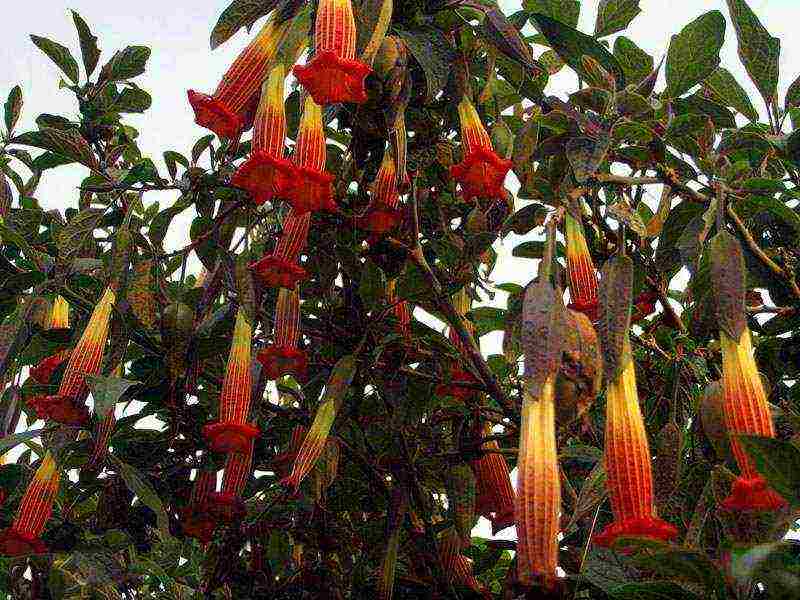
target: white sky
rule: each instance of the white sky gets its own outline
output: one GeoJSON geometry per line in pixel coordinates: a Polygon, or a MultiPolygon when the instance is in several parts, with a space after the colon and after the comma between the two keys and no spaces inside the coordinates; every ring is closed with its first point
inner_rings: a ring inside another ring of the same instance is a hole
{"type": "MultiPolygon", "coordinates": [[[[194,139],[208,132],[195,125],[186,97],[187,88],[212,92],[223,72],[248,39],[242,32],[216,52],[209,51],[208,36],[221,10],[229,4],[228,0],[139,0],[135,2],[109,2],[105,0],[29,0],[13,3],[13,9],[4,11],[3,42],[0,46],[0,102],[4,102],[9,89],[18,83],[23,88],[24,108],[17,132],[35,129],[34,118],[44,112],[74,116],[77,110],[70,92],[57,88],[60,71],[29,41],[28,34],[44,36],[69,46],[82,68],[76,35],[69,9],[79,12],[99,39],[102,66],[115,50],[131,45],[149,45],[153,51],[146,74],[135,81],[154,96],[153,106],[143,115],[131,115],[127,120],[141,130],[140,148],[162,168],[161,152],[174,148],[187,156],[194,139]]],[[[642,12],[624,33],[658,60],[666,52],[671,36],[703,12],[718,9],[728,18],[725,0],[641,0],[642,12]]],[[[771,34],[782,40],[780,98],[800,71],[800,38],[797,34],[800,0],[749,0],[751,5],[771,34]]],[[[63,167],[46,173],[36,195],[43,207],[63,209],[76,204],[76,187],[86,170],[63,167]]],[[[512,258],[511,249],[525,239],[512,235],[496,246],[500,257],[492,277],[495,282],[527,283],[535,273],[535,261],[512,258]]],[[[737,57],[735,32],[728,21],[721,62],[753,96],[758,97],[737,57]]],[[[173,221],[167,244],[177,247],[185,243],[191,215],[186,214],[173,221]]],[[[574,89],[574,77],[567,67],[549,85],[546,92],[561,96],[574,89]]],[[[592,32],[598,0],[583,0],[579,29],[592,32]]],[[[486,354],[500,352],[500,333],[496,332],[482,338],[482,348],[486,354]]],[[[175,194],[146,196],[161,201],[162,208],[173,202],[175,194]]],[[[500,1],[508,14],[518,10],[519,2],[500,1]]],[[[488,522],[483,521],[477,535],[488,535],[488,522]]],[[[494,304],[505,305],[505,294],[499,293],[494,304]]],[[[536,47],[537,57],[545,48],[536,47]]],[[[760,102],[753,102],[761,112],[760,102]]]]}

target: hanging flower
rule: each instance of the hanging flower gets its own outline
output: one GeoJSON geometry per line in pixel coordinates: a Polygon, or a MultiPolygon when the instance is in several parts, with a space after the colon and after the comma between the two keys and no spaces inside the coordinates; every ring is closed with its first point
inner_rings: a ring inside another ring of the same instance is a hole
{"type": "MultiPolygon", "coordinates": [[[[39,384],[46,385],[50,382],[53,374],[69,357],[71,353],[71,349],[65,349],[43,359],[38,365],[31,368],[30,373],[30,377],[39,384]]],[[[47,325],[48,329],[69,329],[69,304],[61,295],[57,295],[54,300],[49,317],[49,321],[47,325]]]]}
{"type": "Polygon", "coordinates": [[[454,528],[448,528],[442,535],[439,541],[439,557],[445,576],[455,585],[467,588],[479,593],[483,593],[484,589],[481,583],[474,577],[472,561],[460,553],[461,541],[454,528]]]}
{"type": "Polygon", "coordinates": [[[512,164],[510,160],[501,159],[494,151],[491,140],[473,104],[468,98],[464,97],[458,106],[464,157],[461,163],[450,167],[451,176],[461,185],[465,199],[469,200],[476,197],[483,198],[501,198],[503,194],[503,185],[506,175],[512,164]]]}
{"type": "Polygon", "coordinates": [[[189,503],[178,511],[180,518],[182,530],[185,536],[197,539],[204,544],[210,542],[218,523],[216,519],[208,510],[210,495],[215,491],[217,474],[214,470],[198,470],[189,503]]]}
{"type": "Polygon", "coordinates": [[[617,537],[644,537],[667,541],[678,535],[676,528],[656,516],[654,508],[651,456],[639,404],[633,360],[629,343],[626,339],[621,371],[608,385],[606,397],[605,458],[608,491],[615,520],[593,539],[598,545],[611,546],[617,537]]]}
{"type": "Polygon", "coordinates": [[[373,183],[371,201],[364,214],[357,218],[357,224],[362,229],[380,235],[398,227],[402,221],[402,212],[397,208],[399,201],[399,194],[397,188],[397,175],[395,161],[391,153],[387,150],[384,154],[381,166],[373,183]]]}
{"type": "Polygon", "coordinates": [[[255,38],[237,58],[222,79],[213,97],[190,89],[188,93],[189,101],[194,111],[196,123],[212,131],[221,137],[234,138],[246,127],[246,114],[257,96],[268,66],[276,54],[280,42],[290,22],[279,23],[273,16],[264,26],[255,38]]]}
{"type": "Polygon", "coordinates": [[[219,421],[204,426],[204,435],[215,452],[247,452],[251,440],[259,434],[259,430],[247,422],[250,407],[252,391],[251,356],[252,327],[248,320],[244,309],[240,307],[237,314],[232,343],[220,394],[219,405],[219,421]]]}
{"type": "Polygon", "coordinates": [[[98,465],[102,462],[108,453],[108,445],[110,437],[116,425],[116,419],[113,408],[110,413],[99,421],[98,430],[95,436],[95,442],[92,455],[90,459],[90,464],[98,465]]]}
{"type": "Polygon", "coordinates": [[[114,291],[109,286],[94,309],[84,332],[71,354],[57,394],[48,396],[38,396],[30,399],[29,403],[41,419],[49,419],[63,424],[81,426],[88,422],[88,411],[83,402],[88,389],[85,379],[86,375],[95,375],[99,373],[108,332],[111,313],[115,299],[114,291]]]}
{"type": "Polygon", "coordinates": [[[283,94],[284,90],[285,70],[282,63],[278,63],[271,71],[262,91],[255,121],[251,154],[247,161],[240,166],[230,181],[232,185],[248,191],[257,205],[261,205],[281,195],[287,184],[293,177],[293,168],[291,163],[283,158],[285,149],[286,120],[283,94]]]}
{"type": "Polygon", "coordinates": [[[299,214],[292,209],[284,220],[283,231],[277,242],[274,252],[251,264],[250,267],[254,274],[263,285],[270,287],[294,289],[298,282],[305,279],[307,275],[306,270],[297,263],[306,245],[310,222],[310,213],[299,214]]]}
{"type": "Polygon", "coordinates": [[[725,420],[733,452],[742,474],[734,481],[730,496],[721,503],[724,509],[731,510],[774,511],[786,506],[787,502],[767,485],[766,481],[756,470],[751,460],[737,438],[737,434],[744,434],[775,438],[775,431],[762,382],[754,358],[750,330],[746,326],[737,342],[723,330],[719,330],[723,362],[723,387],[725,420]]]}
{"type": "MultiPolygon", "coordinates": [[[[435,392],[437,396],[452,396],[463,401],[473,398],[478,391],[477,387],[478,381],[474,375],[461,367],[460,361],[455,360],[448,366],[449,383],[442,383],[437,386],[435,392]]],[[[465,286],[453,295],[453,305],[456,311],[463,318],[471,308],[471,299],[465,286]]],[[[450,327],[448,334],[449,340],[459,351],[463,356],[465,352],[464,343],[455,328],[450,327]]],[[[471,337],[474,333],[474,328],[471,322],[464,319],[465,328],[471,337]]]]}
{"type": "Polygon", "coordinates": [[[555,431],[554,376],[550,376],[543,384],[539,397],[525,396],[522,407],[518,464],[518,483],[515,508],[518,538],[517,555],[518,577],[523,584],[530,585],[539,580],[548,588],[554,583],[558,557],[559,518],[561,507],[560,479],[558,465],[555,431]]]}
{"type": "Polygon", "coordinates": [[[241,497],[251,473],[253,453],[253,440],[250,440],[248,450],[244,453],[228,453],[226,461],[223,476],[221,492],[210,492],[209,497],[209,510],[219,522],[230,523],[247,514],[241,497]]]}
{"type": "Polygon", "coordinates": [[[399,331],[407,342],[410,338],[410,326],[412,314],[408,302],[404,300],[397,301],[396,296],[396,279],[392,279],[387,282],[386,291],[386,298],[388,303],[393,306],[393,312],[398,321],[399,331]]]}
{"type": "Polygon", "coordinates": [[[300,321],[299,295],[296,290],[283,289],[279,291],[275,314],[275,342],[260,351],[257,358],[263,366],[266,377],[271,380],[277,379],[284,375],[291,374],[301,379],[305,377],[307,366],[307,357],[305,351],[297,347],[299,337],[300,321]]]}
{"type": "Polygon", "coordinates": [[[291,438],[287,451],[276,455],[273,462],[273,467],[278,477],[282,479],[288,476],[297,457],[299,451],[307,434],[308,429],[303,425],[298,424],[293,428],[291,438]]]}
{"type": "Polygon", "coordinates": [[[54,459],[49,452],[44,457],[32,480],[29,484],[21,501],[15,518],[10,528],[0,531],[0,555],[11,556],[21,556],[31,554],[42,554],[47,552],[47,546],[39,539],[52,512],[52,508],[59,485],[59,476],[54,459]]]}
{"type": "MultiPolygon", "coordinates": [[[[485,452],[480,458],[470,463],[476,478],[476,513],[485,517],[491,521],[493,535],[515,523],[514,507],[515,501],[515,493],[512,486],[507,462],[503,455],[491,450],[499,450],[499,444],[495,439],[483,443],[482,447],[485,452]]],[[[488,423],[484,426],[483,433],[484,437],[492,435],[491,427],[488,423]]]]}
{"type": "Polygon", "coordinates": [[[317,9],[314,39],[314,56],[308,64],[295,66],[293,71],[298,80],[307,90],[317,104],[324,105],[343,102],[362,103],[366,101],[365,78],[371,71],[370,67],[355,59],[356,43],[356,29],[351,0],[320,0],[317,9]]]}
{"type": "Polygon", "coordinates": [[[326,159],[326,138],[323,125],[321,108],[311,96],[305,96],[293,158],[295,168],[292,181],[288,184],[284,198],[298,214],[307,212],[324,211],[336,212],[337,207],[334,201],[332,187],[333,175],[324,170],[326,159]]]}
{"type": "Polygon", "coordinates": [[[565,216],[565,228],[567,263],[571,301],[569,308],[585,314],[595,323],[599,318],[598,284],[596,271],[585,239],[582,224],[567,212],[565,216]]]}
{"type": "Polygon", "coordinates": [[[69,328],[69,303],[59,294],[54,299],[50,316],[49,329],[65,329],[69,328]]]}

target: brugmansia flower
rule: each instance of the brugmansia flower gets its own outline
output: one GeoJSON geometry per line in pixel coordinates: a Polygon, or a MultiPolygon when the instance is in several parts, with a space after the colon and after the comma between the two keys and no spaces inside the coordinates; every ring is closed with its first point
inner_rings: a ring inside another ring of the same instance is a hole
{"type": "Polygon", "coordinates": [[[253,453],[253,440],[250,440],[248,450],[244,453],[229,453],[227,456],[223,476],[221,492],[210,492],[209,497],[210,512],[221,522],[230,523],[236,518],[244,515],[246,511],[241,497],[251,473],[253,453]]]}
{"type": "Polygon", "coordinates": [[[599,316],[598,286],[597,275],[584,235],[583,228],[580,222],[566,212],[565,217],[565,228],[567,263],[571,301],[569,308],[583,313],[593,321],[597,321],[599,316]]]}
{"type": "Polygon", "coordinates": [[[182,530],[185,536],[197,539],[203,543],[209,543],[217,526],[216,518],[208,511],[210,496],[216,488],[216,480],[217,476],[214,470],[198,470],[189,503],[178,511],[180,517],[182,530]]]}
{"type": "Polygon", "coordinates": [[[311,96],[306,95],[304,101],[293,158],[295,168],[292,179],[288,184],[285,193],[285,199],[297,213],[337,210],[333,197],[332,185],[333,175],[324,170],[326,159],[326,138],[323,126],[321,109],[311,96]]]}
{"type": "Polygon", "coordinates": [[[526,393],[523,403],[521,417],[516,504],[515,509],[518,539],[517,554],[518,580],[527,586],[539,581],[549,588],[555,580],[558,555],[559,516],[561,507],[561,495],[555,433],[554,376],[550,375],[545,381],[537,398],[526,393]]]}
{"type": "Polygon", "coordinates": [[[59,485],[59,476],[54,459],[48,451],[30,482],[21,501],[15,518],[12,523],[11,527],[0,532],[0,555],[13,556],[20,556],[30,554],[42,554],[47,552],[47,548],[40,538],[46,523],[50,516],[59,485]]]}
{"type": "Polygon", "coordinates": [[[253,40],[237,58],[221,80],[214,95],[210,96],[192,90],[188,92],[189,101],[194,111],[197,124],[211,130],[221,137],[234,138],[246,127],[245,115],[257,96],[268,66],[275,55],[280,42],[290,21],[279,23],[273,16],[253,40]]]}
{"type": "Polygon", "coordinates": [[[292,177],[292,164],[283,158],[285,149],[286,120],[283,94],[284,90],[285,70],[282,62],[273,67],[263,88],[255,120],[251,155],[238,169],[231,180],[231,184],[248,191],[258,206],[280,195],[286,184],[292,177]]]}
{"type": "Polygon", "coordinates": [[[473,573],[472,562],[467,557],[460,553],[461,545],[461,541],[458,535],[453,528],[449,528],[442,535],[439,541],[439,552],[441,564],[446,577],[455,585],[467,588],[479,593],[483,593],[484,589],[480,582],[474,577],[473,573]]]}
{"type": "Polygon", "coordinates": [[[472,102],[465,96],[458,106],[464,157],[461,163],[449,167],[451,175],[461,185],[465,199],[469,200],[476,197],[483,198],[501,198],[504,180],[512,164],[510,160],[501,159],[494,151],[491,140],[472,102]]]}
{"type": "Polygon", "coordinates": [[[267,378],[273,380],[285,375],[290,374],[304,379],[307,367],[307,357],[305,351],[297,347],[299,336],[300,316],[299,295],[297,291],[283,288],[279,291],[275,314],[275,342],[259,352],[257,357],[263,366],[267,378]]]}
{"type": "Polygon", "coordinates": [[[295,461],[298,453],[302,445],[308,430],[304,425],[297,424],[293,429],[289,445],[287,451],[276,455],[273,464],[276,474],[281,478],[286,478],[291,471],[291,468],[295,461]]]}
{"type": "Polygon", "coordinates": [[[50,316],[49,329],[65,329],[69,328],[69,303],[59,294],[54,299],[50,316]]]}
{"type": "Polygon", "coordinates": [[[719,330],[723,362],[723,385],[725,421],[730,437],[731,447],[742,474],[734,481],[730,496],[721,503],[727,510],[753,510],[766,511],[780,509],[788,503],[767,485],[765,480],[756,470],[751,460],[737,438],[737,434],[744,434],[775,438],[775,431],[762,382],[754,358],[750,330],[745,327],[739,340],[732,339],[724,330],[719,330]]]}
{"type": "Polygon", "coordinates": [[[593,539],[599,545],[610,546],[620,536],[648,537],[667,541],[677,536],[677,529],[654,514],[651,457],[643,419],[640,409],[633,360],[628,339],[626,340],[623,353],[621,370],[615,378],[608,383],[606,398],[607,405],[605,433],[605,464],[607,476],[607,487],[615,521],[593,539]]]}
{"type": "MultiPolygon", "coordinates": [[[[65,349],[44,359],[37,365],[30,370],[30,377],[38,383],[45,385],[49,383],[53,374],[58,368],[62,364],[68,359],[71,353],[70,349],[65,349]]],[[[69,328],[69,304],[61,295],[57,295],[53,303],[49,317],[49,321],[47,325],[48,329],[65,329],[69,328]]]]}
{"type": "Polygon", "coordinates": [[[357,223],[360,228],[378,235],[383,234],[399,226],[402,220],[402,212],[397,208],[399,201],[399,195],[397,187],[397,174],[394,157],[387,149],[384,154],[381,166],[373,183],[371,201],[364,214],[358,217],[357,223]]]}
{"type": "MultiPolygon", "coordinates": [[[[485,452],[480,458],[471,462],[476,481],[476,513],[485,517],[491,521],[493,534],[514,524],[515,520],[514,510],[515,494],[511,483],[509,470],[507,462],[503,455],[497,452],[485,452]]],[[[499,450],[499,444],[495,439],[484,443],[482,447],[485,451],[499,450]]],[[[487,423],[483,430],[483,436],[491,435],[491,428],[487,423]]]]}
{"type": "Polygon", "coordinates": [[[219,400],[219,421],[204,426],[204,434],[212,449],[219,452],[247,452],[251,440],[259,434],[259,430],[247,422],[250,407],[252,391],[251,360],[251,349],[252,327],[248,320],[244,309],[240,307],[237,314],[232,343],[228,359],[219,400]]]}
{"type": "MultiPolygon", "coordinates": [[[[472,398],[478,391],[474,385],[478,383],[476,377],[460,366],[460,361],[453,361],[449,366],[449,383],[442,383],[437,386],[435,392],[437,396],[452,396],[463,401],[472,398]]],[[[465,286],[453,296],[453,305],[457,313],[463,317],[471,309],[471,299],[465,286]]],[[[465,350],[464,344],[454,327],[450,327],[448,337],[452,344],[463,354],[465,350]]],[[[474,334],[474,329],[470,321],[465,320],[465,327],[470,335],[474,334]]]]}
{"type": "Polygon", "coordinates": [[[283,231],[277,242],[274,252],[251,264],[250,267],[256,277],[264,286],[271,287],[293,289],[299,281],[304,280],[307,276],[306,270],[297,263],[305,247],[310,223],[310,213],[299,214],[293,210],[287,216],[283,225],[283,231]]]}
{"type": "Polygon", "coordinates": [[[99,302],[94,309],[85,330],[75,348],[72,352],[58,391],[56,395],[35,397],[29,401],[39,417],[43,419],[50,419],[63,424],[74,425],[84,425],[88,420],[88,412],[83,402],[85,395],[88,390],[85,379],[86,375],[96,375],[99,371],[108,334],[110,317],[115,299],[114,291],[109,287],[105,291],[99,302]]]}
{"type": "Polygon", "coordinates": [[[95,436],[95,442],[92,455],[90,459],[91,464],[98,464],[104,459],[108,452],[108,445],[110,437],[116,424],[116,419],[113,408],[110,413],[99,421],[98,430],[95,436]]]}
{"type": "Polygon", "coordinates": [[[366,102],[365,79],[372,69],[355,58],[356,42],[356,29],[351,0],[320,0],[317,7],[314,40],[315,48],[313,57],[308,64],[295,66],[293,71],[298,80],[311,95],[316,103],[322,105],[344,102],[361,103],[366,102]]]}
{"type": "Polygon", "coordinates": [[[398,321],[399,331],[407,341],[410,337],[411,311],[407,301],[404,300],[396,301],[396,279],[392,279],[387,282],[386,291],[386,298],[388,303],[393,306],[393,312],[398,321]]]}

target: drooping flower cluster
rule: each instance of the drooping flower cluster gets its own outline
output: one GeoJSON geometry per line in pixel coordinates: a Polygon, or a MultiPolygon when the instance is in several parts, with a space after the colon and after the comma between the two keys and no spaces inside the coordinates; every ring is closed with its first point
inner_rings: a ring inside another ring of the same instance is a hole
{"type": "Polygon", "coordinates": [[[40,418],[49,419],[68,425],[85,425],[88,421],[88,411],[84,403],[87,390],[86,375],[97,375],[100,369],[108,334],[110,318],[115,300],[114,290],[108,287],[95,308],[79,341],[71,354],[57,394],[48,396],[39,396],[31,398],[29,402],[40,418]]]}
{"type": "Polygon", "coordinates": [[[44,457],[40,465],[29,484],[21,501],[11,527],[0,531],[0,555],[11,556],[21,556],[31,554],[42,554],[47,552],[47,548],[40,538],[46,524],[51,514],[53,505],[59,486],[59,473],[54,459],[49,452],[44,457]]]}
{"type": "Polygon", "coordinates": [[[252,328],[244,309],[240,307],[237,314],[232,343],[227,363],[219,399],[219,421],[204,426],[204,434],[211,448],[218,452],[231,452],[246,453],[250,446],[251,440],[259,435],[259,429],[248,422],[252,391],[251,354],[252,328]]]}
{"type": "MultiPolygon", "coordinates": [[[[492,524],[493,535],[515,523],[514,507],[515,499],[515,493],[511,483],[510,474],[507,462],[503,455],[498,452],[500,446],[496,440],[491,440],[483,443],[482,447],[485,452],[480,458],[471,462],[476,481],[476,512],[490,520],[492,524]]],[[[486,438],[492,434],[491,428],[487,423],[483,430],[483,434],[486,438]]]]}
{"type": "Polygon", "coordinates": [[[565,214],[565,227],[567,268],[571,301],[569,308],[585,314],[594,322],[598,321],[599,313],[598,286],[597,274],[590,254],[581,223],[568,213],[565,214]]]}
{"type": "Polygon", "coordinates": [[[307,359],[306,352],[298,347],[300,327],[300,302],[298,291],[282,288],[279,292],[275,312],[275,326],[274,343],[261,350],[258,354],[258,359],[264,368],[267,379],[274,380],[288,374],[303,379],[307,368],[307,359]]]}
{"type": "Polygon", "coordinates": [[[364,214],[359,217],[357,221],[359,227],[376,235],[381,235],[398,227],[402,221],[402,212],[398,209],[399,199],[399,193],[397,187],[397,171],[394,158],[388,149],[384,154],[381,166],[373,183],[371,201],[364,214]]]}
{"type": "Polygon", "coordinates": [[[494,150],[491,139],[470,99],[465,96],[458,105],[458,110],[461,127],[461,134],[464,156],[461,163],[451,166],[450,171],[451,175],[461,186],[465,200],[476,198],[501,198],[505,178],[512,165],[511,160],[501,159],[494,150]]]}

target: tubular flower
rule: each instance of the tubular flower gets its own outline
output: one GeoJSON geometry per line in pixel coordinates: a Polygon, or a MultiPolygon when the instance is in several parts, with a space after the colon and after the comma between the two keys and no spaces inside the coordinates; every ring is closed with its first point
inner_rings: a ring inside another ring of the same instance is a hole
{"type": "Polygon", "coordinates": [[[284,288],[293,289],[299,281],[304,280],[307,276],[306,270],[297,263],[305,247],[310,223],[310,213],[299,214],[293,210],[285,218],[283,231],[277,242],[274,252],[251,264],[250,267],[260,282],[268,287],[284,288]]]}
{"type": "MultiPolygon", "coordinates": [[[[65,349],[44,359],[37,365],[30,370],[30,377],[38,383],[45,385],[49,383],[53,374],[58,368],[62,364],[68,359],[71,353],[70,349],[65,349]]],[[[61,295],[57,295],[53,302],[47,325],[47,329],[69,329],[69,304],[61,295]]]]}
{"type": "Polygon", "coordinates": [[[550,376],[544,383],[540,397],[536,398],[526,395],[522,406],[518,466],[518,482],[515,509],[518,539],[518,578],[524,585],[530,585],[539,580],[549,587],[554,583],[558,557],[559,518],[561,507],[560,479],[557,458],[555,425],[554,377],[550,376]]]}
{"type": "Polygon", "coordinates": [[[305,375],[307,367],[307,357],[304,350],[297,348],[300,320],[299,295],[296,290],[284,289],[279,291],[275,314],[275,343],[268,346],[259,352],[257,358],[264,368],[267,378],[271,380],[277,379],[284,375],[291,374],[302,379],[305,375]]]}
{"type": "Polygon", "coordinates": [[[216,472],[211,470],[199,470],[193,486],[189,504],[178,510],[180,518],[182,529],[185,536],[195,538],[205,544],[211,541],[218,522],[208,510],[210,496],[216,488],[216,472]]]}
{"type": "Polygon", "coordinates": [[[209,494],[209,504],[211,513],[221,522],[228,523],[245,514],[245,508],[241,497],[251,473],[253,453],[253,442],[251,439],[248,451],[244,453],[230,453],[227,457],[223,476],[221,492],[213,492],[209,494]]]}
{"type": "MultiPolygon", "coordinates": [[[[453,361],[449,367],[449,376],[450,380],[449,384],[442,383],[437,386],[435,392],[437,396],[452,396],[463,401],[471,398],[477,393],[477,389],[473,386],[478,383],[476,377],[460,366],[459,361],[453,361]]],[[[471,299],[466,288],[463,288],[453,296],[453,305],[458,314],[464,317],[471,307],[471,299]]],[[[451,327],[448,333],[449,340],[461,353],[465,352],[464,343],[455,328],[451,327]]],[[[471,322],[465,319],[465,328],[471,337],[474,333],[474,328],[471,322]]]]}
{"type": "Polygon", "coordinates": [[[461,163],[449,167],[451,175],[461,185],[465,199],[469,200],[476,197],[483,198],[501,198],[506,175],[513,163],[509,160],[501,159],[494,151],[491,140],[473,104],[468,98],[464,97],[458,106],[464,157],[461,163]]]}
{"type": "Polygon", "coordinates": [[[605,461],[607,476],[607,487],[615,520],[593,539],[598,545],[611,546],[617,537],[646,537],[667,541],[677,536],[677,529],[654,515],[651,457],[638,398],[634,367],[629,342],[626,341],[621,372],[608,384],[605,435],[605,461]]]}
{"type": "Polygon", "coordinates": [[[730,496],[721,503],[724,508],[730,510],[770,511],[780,509],[788,503],[767,485],[765,479],[758,473],[749,457],[738,441],[736,434],[746,434],[767,437],[776,437],[762,382],[753,355],[752,343],[749,328],[745,327],[738,341],[730,337],[724,330],[720,330],[720,337],[723,361],[723,379],[724,409],[726,426],[730,436],[731,447],[741,472],[740,476],[734,481],[730,496]]]}
{"type": "Polygon", "coordinates": [[[85,375],[96,375],[99,371],[108,333],[110,317],[115,299],[114,291],[109,286],[94,309],[84,332],[71,354],[57,394],[32,398],[30,402],[39,417],[43,419],[50,419],[63,424],[74,425],[84,425],[88,420],[88,412],[83,402],[87,389],[85,375]]]}
{"type": "Polygon", "coordinates": [[[472,572],[473,569],[471,560],[459,552],[461,542],[458,535],[454,529],[450,528],[443,533],[439,543],[439,552],[441,564],[445,574],[452,583],[459,586],[467,588],[479,593],[483,593],[484,589],[482,585],[474,576],[472,572]]]}
{"type": "Polygon", "coordinates": [[[407,301],[404,300],[396,301],[396,279],[392,279],[387,282],[386,292],[387,302],[393,306],[393,312],[398,321],[399,327],[399,331],[408,342],[410,335],[411,311],[407,301]]]}
{"type": "Polygon", "coordinates": [[[277,196],[281,196],[286,184],[292,177],[292,164],[283,158],[285,148],[286,120],[283,94],[284,90],[285,72],[283,64],[279,63],[273,67],[263,88],[255,120],[251,156],[238,169],[232,178],[231,184],[248,191],[257,205],[261,205],[277,196]]]}
{"type": "Polygon", "coordinates": [[[54,300],[50,316],[49,329],[64,329],[69,328],[69,304],[61,295],[57,295],[54,300]]]}
{"type": "Polygon", "coordinates": [[[195,120],[197,124],[212,131],[221,137],[234,138],[246,127],[246,115],[258,93],[266,73],[267,67],[275,55],[280,42],[290,22],[277,23],[275,18],[271,18],[253,40],[237,58],[223,77],[212,97],[189,89],[188,97],[195,114],[195,120]]]}
{"type": "Polygon", "coordinates": [[[333,175],[324,170],[326,159],[326,138],[323,125],[321,108],[311,96],[306,96],[304,102],[293,159],[295,170],[285,192],[285,199],[297,213],[321,211],[336,211],[337,207],[334,201],[332,187],[333,175]]]}
{"type": "Polygon", "coordinates": [[[365,78],[371,71],[370,67],[355,59],[356,43],[356,29],[351,0],[320,0],[317,9],[314,38],[315,48],[313,57],[308,64],[295,66],[293,71],[298,80],[314,99],[317,104],[324,105],[343,102],[362,103],[366,101],[365,78]]]}
{"type": "Polygon", "coordinates": [[[394,159],[389,151],[385,151],[382,163],[373,185],[371,201],[364,214],[358,217],[357,223],[360,228],[378,235],[383,234],[399,226],[402,220],[402,213],[398,210],[399,196],[397,185],[397,173],[394,159]]]}
{"type": "Polygon", "coordinates": [[[54,459],[48,452],[43,459],[33,478],[29,484],[21,501],[15,518],[10,528],[0,531],[0,555],[13,556],[20,556],[30,554],[42,554],[47,552],[47,548],[40,538],[46,523],[50,516],[59,485],[59,476],[54,459]]]}
{"type": "Polygon", "coordinates": [[[244,309],[240,307],[237,314],[232,343],[228,359],[219,400],[219,421],[204,426],[204,434],[212,449],[218,452],[247,452],[251,441],[259,434],[259,430],[247,422],[250,407],[252,391],[251,362],[251,349],[252,327],[247,318],[244,309]]]}
{"type": "MultiPolygon", "coordinates": [[[[515,501],[515,494],[511,483],[508,465],[503,455],[496,452],[486,452],[477,460],[472,461],[471,465],[476,479],[476,512],[490,520],[492,524],[493,535],[515,523],[514,507],[515,501]]],[[[499,445],[496,439],[483,443],[483,450],[499,450],[499,445]]],[[[483,432],[484,436],[491,436],[491,427],[486,423],[483,432]]]]}
{"type": "Polygon", "coordinates": [[[116,425],[116,419],[113,409],[108,415],[101,420],[99,424],[94,447],[92,455],[90,459],[90,464],[99,464],[106,456],[108,452],[108,445],[110,437],[116,425]]]}
{"type": "Polygon", "coordinates": [[[569,308],[583,313],[595,323],[599,318],[598,284],[596,271],[585,239],[581,223],[566,212],[565,217],[565,228],[567,263],[571,301],[569,308]]]}

